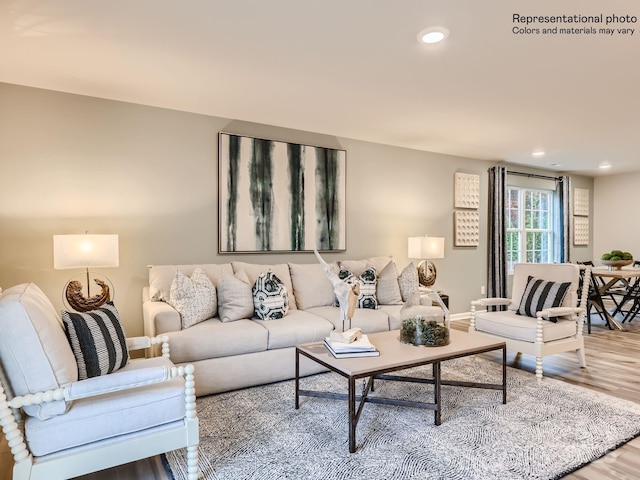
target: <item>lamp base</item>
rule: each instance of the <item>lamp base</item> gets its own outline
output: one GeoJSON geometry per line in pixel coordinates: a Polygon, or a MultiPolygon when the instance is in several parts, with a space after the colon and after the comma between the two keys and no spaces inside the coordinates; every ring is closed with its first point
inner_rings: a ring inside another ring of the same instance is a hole
{"type": "Polygon", "coordinates": [[[419,283],[424,286],[429,287],[433,286],[435,283],[437,274],[435,265],[431,262],[427,260],[424,260],[419,263],[418,268],[419,283]]]}
{"type": "Polygon", "coordinates": [[[100,292],[91,297],[89,284],[85,287],[79,278],[85,279],[85,274],[81,274],[71,278],[65,286],[63,298],[67,307],[78,312],[85,312],[93,310],[100,307],[105,303],[112,300],[113,287],[109,279],[103,276],[100,278],[93,278],[93,282],[100,287],[100,292]]]}

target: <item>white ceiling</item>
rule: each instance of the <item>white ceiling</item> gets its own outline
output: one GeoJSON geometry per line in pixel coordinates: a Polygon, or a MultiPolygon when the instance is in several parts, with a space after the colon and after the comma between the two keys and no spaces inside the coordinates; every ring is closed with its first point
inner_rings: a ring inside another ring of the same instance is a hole
{"type": "Polygon", "coordinates": [[[632,15],[640,18],[640,4],[627,0],[536,0],[201,0],[0,0],[0,81],[4,82],[157,106],[465,157],[510,162],[599,176],[598,164],[608,161],[612,166],[606,175],[640,170],[640,144],[637,140],[640,123],[640,22],[611,26],[635,28],[634,35],[514,35],[512,15],[632,15]],[[446,26],[452,33],[444,44],[429,47],[418,43],[418,32],[434,25],[446,26]],[[540,160],[530,154],[540,148],[548,153],[540,160]]]}

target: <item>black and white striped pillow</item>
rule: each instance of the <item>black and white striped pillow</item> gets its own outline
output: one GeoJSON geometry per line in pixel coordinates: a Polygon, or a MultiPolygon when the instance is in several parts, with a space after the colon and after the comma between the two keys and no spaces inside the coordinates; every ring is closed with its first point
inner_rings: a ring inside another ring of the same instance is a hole
{"type": "MultiPolygon", "coordinates": [[[[570,282],[559,283],[548,281],[529,276],[519,307],[516,313],[520,315],[535,317],[537,312],[546,309],[561,306],[571,284],[570,282]]],[[[550,316],[549,321],[556,323],[558,318],[550,316]]]]}
{"type": "Polygon", "coordinates": [[[111,373],[125,366],[129,360],[129,355],[126,344],[126,337],[120,321],[119,315],[112,302],[108,302],[98,309],[83,313],[62,311],[62,317],[65,327],[65,332],[75,356],[78,367],[78,379],[81,380],[111,373]]]}

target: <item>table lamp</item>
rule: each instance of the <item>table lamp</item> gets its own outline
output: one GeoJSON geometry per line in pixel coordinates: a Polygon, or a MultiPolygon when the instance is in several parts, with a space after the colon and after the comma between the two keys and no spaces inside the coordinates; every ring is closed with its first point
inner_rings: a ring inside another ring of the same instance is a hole
{"type": "Polygon", "coordinates": [[[90,290],[90,277],[89,268],[110,268],[119,266],[118,234],[109,234],[95,235],[86,234],[82,235],[53,235],[54,270],[84,268],[86,272],[86,297],[84,293],[84,288],[81,281],[77,280],[73,276],[66,284],[63,297],[71,308],[80,312],[84,312],[92,310],[111,300],[113,296],[113,287],[107,278],[94,278],[94,282],[101,287],[101,291],[92,297],[90,290]]]}
{"type": "Polygon", "coordinates": [[[408,237],[408,257],[412,259],[421,259],[418,268],[419,280],[420,284],[426,287],[430,287],[434,285],[436,278],[436,270],[435,265],[428,259],[444,258],[444,237],[431,237],[426,235],[421,237],[408,237]]]}

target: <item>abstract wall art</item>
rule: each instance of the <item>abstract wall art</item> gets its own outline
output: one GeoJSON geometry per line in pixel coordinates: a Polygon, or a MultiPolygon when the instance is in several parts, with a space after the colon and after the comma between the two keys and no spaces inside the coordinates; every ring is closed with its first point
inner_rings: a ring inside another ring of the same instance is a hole
{"type": "Polygon", "coordinates": [[[345,209],[346,185],[346,151],[342,150],[251,137],[222,132],[219,136],[219,253],[280,252],[303,251],[344,251],[346,247],[345,209]]]}

